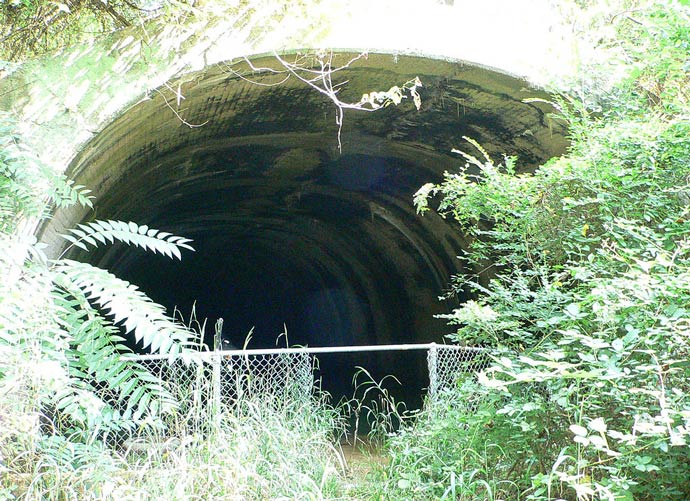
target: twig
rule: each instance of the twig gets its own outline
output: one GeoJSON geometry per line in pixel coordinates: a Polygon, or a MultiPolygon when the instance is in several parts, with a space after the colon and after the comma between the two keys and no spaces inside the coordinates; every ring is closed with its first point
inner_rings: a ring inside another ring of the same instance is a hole
{"type": "Polygon", "coordinates": [[[333,73],[349,67],[354,62],[366,56],[365,54],[360,54],[344,65],[333,69],[331,66],[333,55],[332,51],[329,55],[327,61],[320,59],[321,70],[309,70],[288,62],[275,52],[274,53],[275,58],[294,76],[299,80],[326,96],[333,102],[336,107],[336,116],[338,151],[342,153],[342,143],[341,136],[345,109],[356,109],[370,112],[375,110],[373,109],[364,108],[361,100],[357,103],[346,103],[340,100],[337,95],[339,89],[344,83],[333,85],[332,78],[333,73]],[[308,79],[299,74],[298,70],[317,75],[314,79],[308,79]],[[321,80],[322,86],[315,84],[317,80],[321,80]]]}
{"type": "MultiPolygon", "coordinates": [[[[271,87],[280,85],[286,82],[290,77],[288,73],[285,78],[278,82],[268,84],[250,79],[246,77],[228,65],[226,65],[227,70],[232,74],[245,81],[254,85],[266,87],[271,87]]],[[[253,71],[257,73],[261,72],[262,69],[255,68],[248,58],[244,56],[244,59],[253,71]]],[[[286,72],[281,72],[273,70],[269,68],[263,68],[263,70],[269,70],[274,73],[278,74],[286,72]]]]}
{"type": "Polygon", "coordinates": [[[317,55],[320,68],[316,69],[303,66],[304,57],[297,56],[294,62],[289,62],[274,51],[273,55],[284,69],[277,69],[269,67],[257,67],[245,55],[243,59],[251,71],[257,74],[268,73],[279,75],[285,74],[285,78],[276,83],[264,83],[246,77],[238,71],[227,65],[228,71],[239,78],[250,83],[265,87],[271,87],[283,84],[292,76],[313,89],[326,96],[336,106],[335,119],[338,130],[337,135],[338,151],[342,153],[342,143],[341,136],[345,110],[350,109],[371,112],[387,105],[391,102],[398,104],[405,96],[402,92],[407,91],[413,99],[415,106],[419,110],[421,103],[421,99],[416,89],[422,85],[418,77],[405,83],[401,87],[395,86],[387,91],[364,94],[358,102],[350,103],[340,100],[338,93],[350,80],[346,80],[337,83],[333,83],[333,74],[348,68],[357,60],[368,57],[366,53],[361,53],[339,66],[333,67],[334,55],[332,51],[326,55],[317,55]],[[365,107],[368,103],[371,108],[365,107]]]}
{"type": "MultiPolygon", "coordinates": [[[[200,124],[192,124],[183,119],[179,113],[175,110],[169,102],[165,95],[159,90],[155,89],[163,98],[167,107],[171,110],[180,121],[182,123],[190,128],[197,128],[202,127],[210,122],[208,120],[200,124]]],[[[170,87],[166,85],[166,87],[170,87]]]]}

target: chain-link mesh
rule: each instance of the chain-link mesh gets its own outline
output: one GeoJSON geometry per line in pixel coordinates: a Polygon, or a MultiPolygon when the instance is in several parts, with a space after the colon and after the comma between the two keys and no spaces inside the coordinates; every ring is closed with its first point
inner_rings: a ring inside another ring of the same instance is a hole
{"type": "Polygon", "coordinates": [[[258,396],[272,398],[277,401],[286,400],[292,401],[309,399],[313,383],[312,363],[309,353],[290,353],[245,355],[225,357],[221,360],[220,375],[221,401],[227,405],[247,396],[258,396]]]}
{"type": "Polygon", "coordinates": [[[213,372],[210,357],[201,358],[196,361],[184,361],[180,359],[171,360],[160,358],[142,358],[137,362],[149,371],[174,398],[180,404],[174,413],[163,416],[169,432],[189,432],[206,430],[212,422],[209,418],[214,415],[213,402],[213,372]]]}
{"type": "MultiPolygon", "coordinates": [[[[279,405],[311,398],[314,382],[313,355],[306,351],[282,350],[260,350],[258,354],[250,351],[229,355],[223,352],[202,352],[192,357],[192,361],[180,359],[171,360],[155,357],[137,357],[140,364],[173,395],[180,405],[180,409],[168,419],[168,426],[173,429],[202,429],[209,426],[225,412],[233,410],[240,402],[258,398],[279,405]]],[[[427,349],[429,380],[428,396],[434,399],[458,386],[488,364],[488,352],[479,348],[433,345],[417,345],[419,349],[427,349]]],[[[333,348],[333,352],[343,352],[343,347],[333,348]]],[[[329,349],[319,348],[319,353],[329,353],[329,349]]],[[[375,347],[378,352],[385,347],[375,347]]]]}
{"type": "Polygon", "coordinates": [[[487,352],[479,348],[473,348],[450,345],[437,345],[429,348],[427,358],[430,382],[428,394],[432,399],[444,392],[457,387],[464,378],[472,376],[487,365],[488,359],[487,352]]]}
{"type": "Polygon", "coordinates": [[[202,352],[193,356],[191,360],[140,357],[138,362],[173,395],[179,404],[179,410],[166,418],[166,425],[173,430],[201,430],[210,426],[225,412],[232,410],[241,400],[258,399],[279,405],[284,402],[304,401],[312,397],[313,375],[311,356],[307,353],[289,353],[249,355],[224,355],[213,352],[202,352]]]}

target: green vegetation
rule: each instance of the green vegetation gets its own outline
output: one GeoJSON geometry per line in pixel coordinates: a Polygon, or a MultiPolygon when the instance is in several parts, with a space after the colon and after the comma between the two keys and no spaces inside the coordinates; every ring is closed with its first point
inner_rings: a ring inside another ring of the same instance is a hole
{"type": "MultiPolygon", "coordinates": [[[[252,500],[275,499],[333,499],[344,490],[342,466],[332,431],[338,424],[336,413],[308,402],[290,402],[278,407],[257,399],[246,399],[232,412],[226,414],[212,433],[204,435],[183,430],[161,436],[147,434],[115,450],[96,444],[86,446],[62,440],[43,441],[42,447],[33,452],[32,464],[21,474],[5,475],[1,493],[21,499],[73,499],[77,500],[166,499],[176,500],[197,499],[241,499],[252,500]]],[[[16,470],[16,460],[9,465],[16,470]]]]}
{"type": "Polygon", "coordinates": [[[674,4],[633,11],[612,21],[618,35],[608,42],[617,44],[629,73],[611,89],[588,89],[586,104],[569,94],[555,100],[555,113],[568,124],[572,141],[571,152],[544,165],[532,175],[515,175],[516,158],[496,164],[473,142],[479,157],[464,153],[466,168],[448,174],[439,186],[426,185],[417,195],[418,210],[427,211],[432,195],[440,194],[439,210],[476,238],[465,260],[479,271],[488,260],[492,265],[489,280],[456,276],[453,288],[473,293],[475,298],[447,317],[458,328],[451,338],[458,342],[494,348],[494,363],[474,381],[465,381],[453,399],[483,395],[476,407],[451,406],[438,418],[432,411],[390,443],[395,464],[400,459],[398,497],[426,499],[447,496],[452,491],[462,499],[557,499],[680,500],[689,498],[690,379],[688,321],[690,298],[690,218],[690,19],[686,8],[674,4]]]}
{"type": "MultiPolygon", "coordinates": [[[[178,23],[190,16],[202,14],[195,6],[201,2],[197,0],[65,0],[58,1],[45,0],[0,0],[0,61],[21,61],[29,58],[45,56],[61,49],[89,42],[119,30],[143,24],[157,17],[166,23],[178,23]]],[[[227,4],[234,7],[233,3],[227,4]]]]}
{"type": "MultiPolygon", "coordinates": [[[[477,276],[453,277],[453,288],[474,298],[446,317],[456,328],[452,341],[492,349],[492,363],[480,374],[463,378],[455,388],[410,419],[375,381],[362,384],[363,393],[381,391],[380,403],[349,405],[361,411],[371,410],[370,428],[382,442],[381,456],[360,478],[349,478],[336,447],[344,432],[343,409],[330,407],[321,398],[281,403],[245,398],[208,427],[193,424],[212,421],[206,403],[180,411],[178,387],[161,385],[144,366],[127,360],[119,324],[156,352],[190,352],[200,334],[172,320],[135,287],[102,270],[69,259],[48,260],[26,229],[45,216],[50,205],[92,204],[87,190],[51,173],[23,145],[9,116],[0,117],[0,366],[0,499],[294,499],[619,500],[684,500],[690,498],[690,239],[690,15],[686,3],[663,2],[650,5],[632,5],[604,18],[600,46],[614,50],[622,65],[586,68],[587,76],[554,99],[554,115],[567,123],[572,141],[570,151],[529,174],[516,174],[519,158],[494,162],[471,137],[462,156],[466,165],[437,185],[425,185],[414,199],[420,212],[437,209],[475,239],[464,259],[477,276]],[[122,432],[137,438],[112,446],[111,436],[122,432]],[[612,84],[609,75],[625,70],[612,84]]],[[[90,248],[117,240],[177,258],[190,247],[186,239],[134,224],[109,221],[76,227],[66,237],[74,246],[90,248]]],[[[30,9],[39,3],[2,4],[2,9],[30,9]]]]}
{"type": "MultiPolygon", "coordinates": [[[[0,274],[3,286],[0,290],[0,355],[4,359],[0,374],[0,462],[2,466],[0,483],[9,497],[28,486],[34,487],[50,475],[43,470],[66,464],[89,464],[101,449],[95,444],[113,433],[162,426],[161,418],[178,407],[174,397],[140,364],[124,357],[130,350],[124,342],[119,326],[152,351],[171,355],[190,352],[197,335],[165,314],[164,309],[150,300],[134,286],[99,268],[64,258],[49,260],[43,252],[42,246],[21,231],[26,226],[47,217],[46,199],[58,206],[92,205],[87,190],[55,175],[24,147],[9,118],[3,114],[0,159],[0,235],[3,251],[0,255],[0,274]]],[[[183,249],[190,249],[189,240],[132,223],[99,221],[73,229],[64,237],[78,247],[96,246],[119,241],[179,258],[183,249]]]]}
{"type": "Polygon", "coordinates": [[[135,21],[148,13],[143,7],[147,2],[122,0],[106,1],[65,0],[61,2],[42,0],[1,0],[0,5],[0,59],[15,60],[42,54],[62,47],[79,43],[91,37],[131,25],[135,21]]]}

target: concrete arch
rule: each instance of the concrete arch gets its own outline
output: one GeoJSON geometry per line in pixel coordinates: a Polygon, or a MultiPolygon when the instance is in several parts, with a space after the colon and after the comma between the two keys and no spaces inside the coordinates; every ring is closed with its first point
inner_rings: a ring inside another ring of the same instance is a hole
{"type": "MultiPolygon", "coordinates": [[[[448,328],[433,316],[454,306],[437,301],[450,275],[464,272],[457,257],[467,243],[452,225],[434,214],[419,219],[412,205],[412,194],[421,186],[463,163],[450,151],[467,135],[478,141],[493,156],[516,155],[527,170],[562,152],[566,145],[561,128],[550,120],[548,105],[524,102],[525,98],[548,97],[527,80],[489,67],[451,58],[391,52],[371,52],[338,75],[339,81],[347,81],[340,94],[342,101],[356,102],[365,91],[384,90],[419,76],[423,84],[421,110],[407,102],[370,113],[347,113],[342,131],[342,152],[338,151],[333,104],[294,78],[273,86],[284,76],[253,71],[241,57],[267,48],[269,38],[252,39],[252,27],[240,18],[174,33],[163,26],[147,44],[126,32],[97,47],[79,49],[37,66],[20,68],[0,85],[1,100],[14,93],[13,107],[25,118],[40,156],[57,167],[69,163],[69,177],[95,191],[96,211],[59,210],[39,234],[56,254],[62,245],[55,235],[74,224],[94,218],[129,219],[193,238],[198,251],[178,264],[118,246],[80,256],[136,283],[162,304],[187,310],[196,299],[201,316],[224,317],[230,340],[239,346],[250,327],[255,326],[254,347],[271,346],[286,322],[291,343],[317,345],[440,341],[448,328]],[[37,78],[26,93],[20,84],[37,78]],[[61,75],[56,81],[44,81],[50,73],[61,75]],[[228,35],[227,26],[244,28],[228,35]]],[[[419,360],[386,356],[338,362],[324,368],[325,386],[337,393],[350,382],[352,365],[372,365],[374,377],[393,372],[412,390],[425,386],[419,360]]],[[[275,56],[250,57],[254,67],[276,66],[275,56]]],[[[302,44],[314,31],[297,31],[287,44],[302,44]]],[[[339,51],[335,61],[349,62],[360,51],[339,51]]]]}
{"type": "Polygon", "coordinates": [[[303,2],[302,1],[229,3],[225,10],[204,13],[180,23],[164,19],[119,32],[90,44],[67,49],[53,56],[19,65],[3,64],[0,68],[0,108],[18,116],[25,139],[42,160],[59,171],[64,171],[81,149],[116,117],[166,86],[174,88],[189,81],[189,75],[245,56],[310,48],[347,48],[352,52],[379,52],[394,55],[413,55],[464,62],[516,76],[536,86],[551,78],[566,75],[573,71],[577,54],[575,34],[564,28],[564,17],[550,0],[487,0],[480,4],[471,0],[436,1],[424,0],[413,2],[383,0],[374,4],[367,0],[347,0],[340,2],[303,2]]]}

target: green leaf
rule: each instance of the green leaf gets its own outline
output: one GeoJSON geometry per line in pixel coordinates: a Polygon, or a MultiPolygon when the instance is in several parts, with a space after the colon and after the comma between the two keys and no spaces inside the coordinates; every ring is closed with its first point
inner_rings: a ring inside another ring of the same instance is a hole
{"type": "Polygon", "coordinates": [[[171,258],[182,259],[181,250],[195,250],[189,244],[191,240],[180,236],[176,236],[170,233],[150,229],[146,226],[139,226],[135,223],[112,220],[103,221],[99,220],[80,225],[68,230],[79,238],[75,238],[69,235],[61,235],[75,246],[88,251],[86,244],[96,247],[107,242],[119,241],[131,245],[165,255],[171,258]]]}
{"type": "Polygon", "coordinates": [[[137,341],[142,341],[144,348],[152,347],[162,354],[166,354],[176,346],[186,347],[191,345],[194,338],[194,333],[165,314],[164,308],[155,303],[135,286],[99,268],[84,263],[63,259],[55,267],[58,274],[67,279],[72,285],[67,287],[71,290],[78,288],[91,301],[101,307],[112,316],[115,324],[123,324],[127,332],[133,332],[137,341]]]}
{"type": "Polygon", "coordinates": [[[588,432],[586,428],[580,425],[576,424],[571,424],[569,427],[570,431],[574,433],[577,436],[586,437],[588,433],[588,432]]]}

